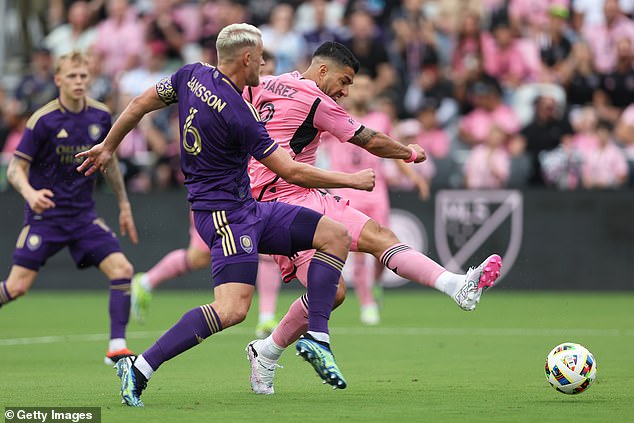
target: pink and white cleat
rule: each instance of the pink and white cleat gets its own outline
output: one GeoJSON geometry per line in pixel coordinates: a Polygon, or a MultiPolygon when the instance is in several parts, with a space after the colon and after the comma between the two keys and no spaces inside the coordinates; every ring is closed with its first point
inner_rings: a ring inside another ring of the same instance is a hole
{"type": "Polygon", "coordinates": [[[493,254],[486,259],[477,267],[469,269],[465,276],[465,282],[452,297],[461,309],[468,311],[474,311],[479,301],[483,290],[493,286],[500,275],[500,270],[502,266],[502,260],[499,255],[493,254]]]}

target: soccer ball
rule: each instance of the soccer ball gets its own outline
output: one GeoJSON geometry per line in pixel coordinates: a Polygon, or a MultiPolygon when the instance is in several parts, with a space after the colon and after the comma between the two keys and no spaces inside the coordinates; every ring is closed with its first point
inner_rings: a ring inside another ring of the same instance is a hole
{"type": "Polygon", "coordinates": [[[596,378],[596,371],[597,363],[593,356],[586,348],[579,344],[567,342],[555,347],[547,356],[545,367],[545,374],[548,381],[557,391],[567,394],[577,394],[586,391],[596,378]]]}

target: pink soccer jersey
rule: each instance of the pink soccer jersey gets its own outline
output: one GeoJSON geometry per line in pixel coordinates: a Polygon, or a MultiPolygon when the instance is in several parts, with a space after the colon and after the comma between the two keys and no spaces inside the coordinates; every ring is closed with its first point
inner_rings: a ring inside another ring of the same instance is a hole
{"type": "MultiPolygon", "coordinates": [[[[329,133],[322,133],[321,140],[328,154],[330,170],[351,173],[357,172],[369,168],[375,169],[375,187],[373,191],[367,192],[346,188],[330,190],[335,194],[339,195],[350,201],[350,205],[360,210],[381,224],[386,225],[389,208],[389,200],[386,179],[384,169],[383,159],[372,154],[360,147],[346,142],[342,143],[329,133]]],[[[387,134],[391,132],[391,121],[385,113],[379,112],[372,112],[363,117],[354,116],[352,117],[368,127],[387,134]]]]}
{"type": "MultiPolygon", "coordinates": [[[[319,135],[323,132],[328,132],[342,142],[348,142],[362,126],[356,121],[340,106],[320,90],[314,81],[303,78],[298,71],[277,76],[267,76],[262,78],[259,87],[246,87],[242,96],[255,106],[272,139],[288,151],[295,160],[314,165],[316,160],[316,152],[320,142],[319,135]]],[[[249,173],[254,198],[261,201],[268,201],[281,197],[299,194],[304,188],[289,184],[284,181],[259,162],[252,159],[249,165],[249,173]]]]}

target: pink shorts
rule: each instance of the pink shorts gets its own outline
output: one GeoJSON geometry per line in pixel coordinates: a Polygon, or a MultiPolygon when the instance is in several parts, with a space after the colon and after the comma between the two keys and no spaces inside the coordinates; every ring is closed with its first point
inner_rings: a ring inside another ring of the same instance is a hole
{"type": "Polygon", "coordinates": [[[368,192],[351,189],[338,189],[332,191],[334,195],[339,195],[348,200],[350,206],[357,210],[362,212],[382,226],[389,226],[389,212],[390,208],[388,192],[368,192]]]}
{"type": "Polygon", "coordinates": [[[190,238],[189,247],[192,247],[200,251],[209,252],[209,248],[206,242],[202,239],[194,225],[193,217],[193,213],[194,212],[190,211],[190,225],[189,230],[190,238]]]}
{"type": "MultiPolygon", "coordinates": [[[[351,238],[351,251],[357,251],[360,234],[364,226],[371,219],[367,215],[349,205],[349,201],[338,196],[329,194],[326,191],[316,190],[309,190],[307,194],[296,197],[286,197],[277,200],[287,203],[298,205],[314,210],[338,222],[343,224],[346,228],[351,238]]],[[[281,272],[283,279],[287,282],[294,277],[296,268],[306,263],[311,260],[315,250],[306,250],[298,253],[291,257],[277,255],[273,257],[280,267],[281,272]]]]}

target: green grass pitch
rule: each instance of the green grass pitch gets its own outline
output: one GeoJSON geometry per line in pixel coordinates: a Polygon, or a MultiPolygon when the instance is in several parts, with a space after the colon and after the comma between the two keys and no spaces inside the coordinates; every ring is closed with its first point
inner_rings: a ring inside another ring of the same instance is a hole
{"type": "MultiPolygon", "coordinates": [[[[475,313],[462,312],[445,296],[425,290],[387,291],[380,326],[366,328],[359,323],[357,303],[353,293],[331,319],[333,350],[349,384],[348,389],[337,392],[322,384],[312,369],[289,349],[280,362],[273,396],[258,396],[249,391],[249,368],[243,348],[253,337],[257,307],[253,307],[246,322],[210,338],[202,344],[165,364],[156,374],[143,395],[145,409],[131,409],[120,404],[116,372],[102,363],[107,337],[107,297],[105,293],[59,293],[36,291],[0,310],[0,400],[3,406],[101,406],[103,422],[360,422],[539,422],[634,421],[634,371],[630,362],[634,349],[634,293],[487,292],[475,313]],[[544,362],[549,349],[566,340],[581,343],[594,352],[598,365],[597,382],[586,392],[576,396],[561,395],[549,386],[544,375],[544,362]]],[[[146,326],[129,325],[129,346],[140,353],[187,310],[210,300],[206,292],[158,291],[146,326]]],[[[285,310],[299,291],[283,290],[278,310],[285,310]]]]}

